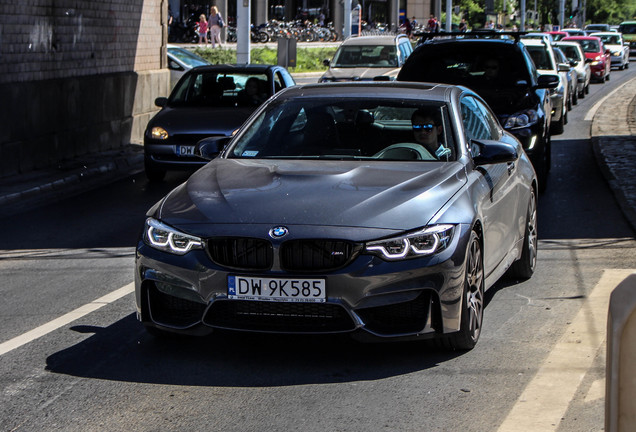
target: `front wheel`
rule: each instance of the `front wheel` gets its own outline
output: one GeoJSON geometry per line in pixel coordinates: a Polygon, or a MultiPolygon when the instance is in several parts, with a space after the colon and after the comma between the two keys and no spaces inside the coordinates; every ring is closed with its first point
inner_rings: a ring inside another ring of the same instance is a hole
{"type": "Polygon", "coordinates": [[[459,332],[449,335],[447,339],[448,344],[452,349],[459,350],[471,350],[476,344],[480,336],[482,326],[484,309],[484,277],[483,258],[481,245],[478,235],[473,230],[467,248],[464,275],[464,287],[461,310],[461,322],[459,332]]]}
{"type": "Polygon", "coordinates": [[[536,269],[538,236],[537,231],[537,213],[536,196],[533,188],[531,189],[530,200],[528,206],[524,237],[521,256],[518,260],[514,262],[509,271],[509,276],[521,279],[529,279],[533,274],[536,269]]]}

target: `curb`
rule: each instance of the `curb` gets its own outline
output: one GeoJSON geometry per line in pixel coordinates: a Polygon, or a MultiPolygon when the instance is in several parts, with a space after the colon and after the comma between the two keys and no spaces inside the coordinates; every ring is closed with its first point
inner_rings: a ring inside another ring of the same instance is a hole
{"type": "Polygon", "coordinates": [[[131,144],[120,150],[89,155],[72,162],[72,167],[64,166],[35,172],[24,176],[16,183],[4,185],[0,188],[0,218],[10,216],[25,210],[57,201],[118,180],[143,171],[143,147],[131,144]]]}

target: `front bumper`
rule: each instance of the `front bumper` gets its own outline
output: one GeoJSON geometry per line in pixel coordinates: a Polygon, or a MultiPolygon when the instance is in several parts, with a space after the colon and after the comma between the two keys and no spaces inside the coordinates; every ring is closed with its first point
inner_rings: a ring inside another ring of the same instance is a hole
{"type": "Polygon", "coordinates": [[[135,280],[138,318],[144,325],[178,333],[197,335],[210,333],[215,329],[222,329],[253,332],[304,334],[361,333],[380,339],[429,337],[458,331],[460,326],[466,247],[470,234],[469,225],[458,225],[452,242],[447,249],[433,256],[394,262],[385,261],[375,256],[360,254],[343,268],[320,274],[289,273],[282,270],[277,271],[253,272],[227,269],[215,263],[204,250],[194,250],[181,257],[154,250],[140,241],[137,250],[135,280]],[[228,279],[229,275],[241,275],[284,278],[324,278],[328,297],[324,303],[296,303],[229,299],[228,294],[228,279]]]}

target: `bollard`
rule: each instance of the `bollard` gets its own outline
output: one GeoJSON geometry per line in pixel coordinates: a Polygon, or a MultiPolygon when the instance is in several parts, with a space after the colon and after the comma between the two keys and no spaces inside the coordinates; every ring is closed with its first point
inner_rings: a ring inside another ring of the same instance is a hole
{"type": "Polygon", "coordinates": [[[605,432],[622,432],[633,431],[636,424],[636,285],[636,273],[629,276],[615,288],[610,297],[607,333],[605,414],[605,432]]]}

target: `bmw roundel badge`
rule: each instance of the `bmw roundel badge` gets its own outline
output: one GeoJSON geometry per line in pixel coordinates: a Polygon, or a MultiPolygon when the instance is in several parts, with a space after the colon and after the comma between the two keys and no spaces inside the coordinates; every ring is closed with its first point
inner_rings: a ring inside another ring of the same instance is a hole
{"type": "Polygon", "coordinates": [[[278,239],[276,238],[281,238],[288,234],[288,232],[289,232],[287,228],[283,226],[278,226],[273,228],[269,231],[269,235],[273,238],[278,239]]]}

